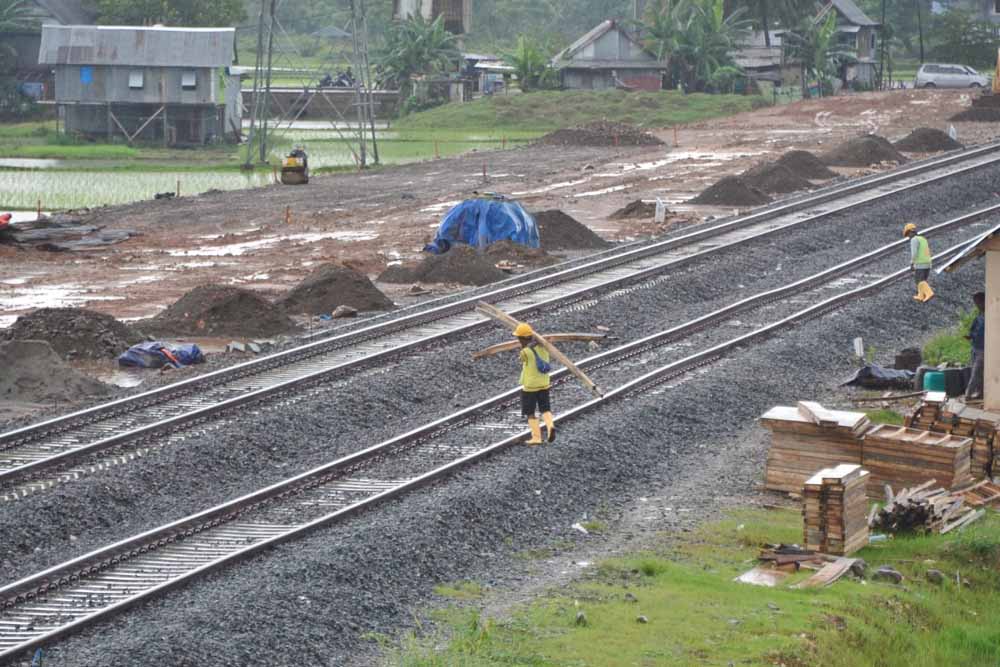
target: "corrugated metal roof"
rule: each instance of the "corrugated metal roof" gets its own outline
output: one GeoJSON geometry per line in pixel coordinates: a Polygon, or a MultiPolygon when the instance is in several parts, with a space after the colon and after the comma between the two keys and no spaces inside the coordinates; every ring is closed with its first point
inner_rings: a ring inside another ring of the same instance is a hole
{"type": "Polygon", "coordinates": [[[935,273],[950,272],[955,271],[970,261],[983,255],[987,251],[981,246],[1000,232],[1000,223],[998,225],[978,236],[974,238],[951,259],[947,261],[944,265],[937,269],[935,273]]]}
{"type": "Polygon", "coordinates": [[[853,0],[831,0],[831,3],[845,19],[851,23],[861,26],[879,26],[878,22],[871,19],[857,6],[853,0]]]}
{"type": "Polygon", "coordinates": [[[620,69],[638,69],[661,70],[667,68],[668,63],[654,60],[612,60],[578,60],[566,61],[555,63],[556,68],[562,70],[597,70],[620,69]]]}
{"type": "Polygon", "coordinates": [[[163,67],[224,67],[232,63],[235,28],[186,28],[99,26],[68,26],[44,25],[39,58],[39,64],[110,65],[163,67]]]}

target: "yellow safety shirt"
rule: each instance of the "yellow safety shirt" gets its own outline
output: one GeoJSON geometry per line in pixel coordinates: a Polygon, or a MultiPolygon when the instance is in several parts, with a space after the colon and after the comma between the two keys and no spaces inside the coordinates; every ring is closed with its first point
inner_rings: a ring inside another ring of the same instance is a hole
{"type": "Polygon", "coordinates": [[[543,361],[548,362],[550,359],[548,351],[541,347],[523,347],[520,352],[520,359],[522,363],[522,369],[520,378],[520,382],[524,391],[528,392],[532,392],[544,390],[550,388],[550,379],[549,374],[539,372],[536,365],[535,354],[537,354],[543,361]]]}

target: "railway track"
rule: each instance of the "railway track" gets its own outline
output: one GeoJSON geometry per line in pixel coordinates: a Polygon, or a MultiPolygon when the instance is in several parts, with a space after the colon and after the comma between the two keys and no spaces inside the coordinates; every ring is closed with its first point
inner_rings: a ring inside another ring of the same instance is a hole
{"type": "MultiPolygon", "coordinates": [[[[0,588],[0,664],[142,602],[265,549],[302,536],[434,482],[517,444],[528,436],[516,408],[519,390],[513,389],[381,443],[237,499],[98,550],[0,588]]],[[[689,355],[664,362],[671,344],[741,313],[835,286],[838,279],[907,249],[902,239],[788,285],[743,299],[686,323],[593,356],[579,363],[603,385],[615,387],[595,400],[579,389],[573,406],[555,420],[561,425],[624,397],[650,390],[757,342],[875,292],[910,275],[908,270],[891,271],[858,288],[820,301],[689,355]],[[654,368],[636,377],[633,368],[622,371],[622,363],[642,357],[640,364],[654,368]],[[630,379],[616,385],[600,374],[603,370],[630,379]]],[[[927,230],[931,233],[951,230],[1000,212],[1000,204],[958,217],[927,230]]],[[[963,247],[964,241],[935,256],[939,261],[963,247]]],[[[570,380],[565,368],[553,373],[555,383],[570,380]]],[[[573,392],[560,392],[561,403],[573,392]]]]}
{"type": "Polygon", "coordinates": [[[828,216],[934,182],[1000,162],[1000,144],[992,144],[836,187],[714,226],[639,247],[609,251],[561,269],[467,297],[412,312],[199,377],[0,434],[0,500],[14,500],[140,455],[143,447],[162,442],[182,430],[220,418],[238,408],[277,395],[300,392],[336,377],[343,377],[389,359],[398,358],[434,342],[470,333],[488,324],[472,308],[481,299],[522,317],[535,310],[557,307],[585,299],[595,293],[639,281],[733,247],[814,223],[828,216]]]}

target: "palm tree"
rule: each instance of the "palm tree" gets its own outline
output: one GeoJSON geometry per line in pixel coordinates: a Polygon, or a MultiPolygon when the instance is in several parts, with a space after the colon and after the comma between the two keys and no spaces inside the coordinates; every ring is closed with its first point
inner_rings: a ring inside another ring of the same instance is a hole
{"type": "Polygon", "coordinates": [[[649,7],[644,20],[644,45],[660,59],[668,62],[672,74],[679,79],[686,88],[701,88],[718,68],[734,66],[731,54],[747,36],[751,23],[744,18],[745,10],[740,8],[726,16],[724,0],[660,0],[649,7]]]}
{"type": "Polygon", "coordinates": [[[525,92],[549,86],[552,82],[554,71],[550,64],[550,60],[538,43],[521,34],[518,39],[516,49],[504,56],[505,61],[514,68],[521,90],[525,92]]]}
{"type": "MultiPolygon", "coordinates": [[[[799,60],[802,65],[803,74],[811,74],[820,82],[822,95],[822,86],[829,83],[842,64],[852,61],[857,57],[851,51],[837,46],[835,41],[837,24],[835,13],[830,12],[824,20],[804,19],[796,29],[786,34],[783,42],[789,55],[799,60]]],[[[803,75],[803,96],[806,96],[807,84],[803,75]]]]}
{"type": "MultiPolygon", "coordinates": [[[[24,30],[33,26],[26,0],[0,0],[0,33],[24,30]]],[[[0,44],[0,76],[12,71],[14,61],[17,55],[16,51],[8,44],[0,44]]]]}
{"type": "Polygon", "coordinates": [[[456,36],[445,29],[442,15],[429,22],[418,13],[407,19],[393,23],[389,28],[385,45],[376,53],[375,62],[381,66],[388,80],[395,81],[400,88],[404,99],[412,93],[412,78],[419,75],[444,72],[455,67],[461,58],[456,36]]]}
{"type": "Polygon", "coordinates": [[[799,24],[805,16],[809,16],[814,5],[814,0],[733,0],[733,6],[737,8],[743,8],[749,17],[753,17],[754,26],[763,31],[766,46],[771,47],[770,31],[776,24],[785,27],[791,27],[799,24]]]}

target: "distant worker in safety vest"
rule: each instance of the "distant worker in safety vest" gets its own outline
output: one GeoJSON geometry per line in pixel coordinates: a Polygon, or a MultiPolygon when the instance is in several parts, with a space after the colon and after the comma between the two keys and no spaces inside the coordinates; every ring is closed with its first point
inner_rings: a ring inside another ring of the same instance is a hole
{"type": "Polygon", "coordinates": [[[928,280],[932,266],[931,252],[928,242],[925,237],[917,233],[917,226],[911,222],[904,226],[903,236],[910,239],[911,265],[916,283],[917,294],[913,298],[918,301],[925,302],[934,297],[934,292],[930,286],[928,280]]]}
{"type": "Polygon", "coordinates": [[[547,350],[535,344],[532,328],[526,323],[521,323],[514,329],[514,335],[519,341],[522,347],[519,356],[522,366],[520,378],[522,415],[526,417],[531,433],[531,437],[527,445],[542,445],[541,430],[536,412],[540,412],[546,426],[548,443],[555,440],[553,417],[550,402],[550,357],[547,350]]]}

